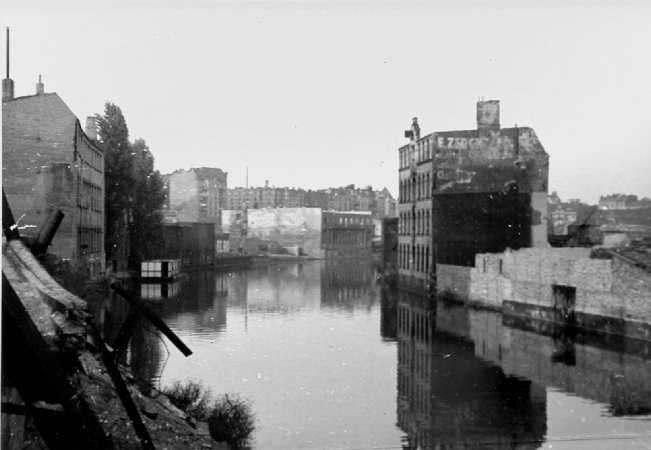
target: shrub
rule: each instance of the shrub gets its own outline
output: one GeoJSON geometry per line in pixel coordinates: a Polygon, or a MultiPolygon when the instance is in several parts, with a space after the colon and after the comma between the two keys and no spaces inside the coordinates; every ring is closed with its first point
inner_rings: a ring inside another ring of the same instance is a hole
{"type": "Polygon", "coordinates": [[[211,400],[211,392],[199,382],[193,381],[188,381],[184,383],[177,381],[170,387],[163,390],[163,392],[169,399],[172,404],[183,411],[192,418],[198,421],[207,421],[209,414],[209,404],[211,400]]]}
{"type": "Polygon", "coordinates": [[[255,428],[255,419],[249,402],[236,395],[230,394],[224,394],[216,400],[213,409],[208,418],[209,431],[213,439],[219,442],[226,442],[233,448],[238,449],[247,445],[251,434],[255,428]]]}

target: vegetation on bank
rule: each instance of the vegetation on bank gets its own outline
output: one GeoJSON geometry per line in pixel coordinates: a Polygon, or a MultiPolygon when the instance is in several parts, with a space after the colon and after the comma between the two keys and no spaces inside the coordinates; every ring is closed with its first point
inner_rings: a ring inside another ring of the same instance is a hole
{"type": "Polygon", "coordinates": [[[109,281],[106,277],[101,277],[90,283],[88,273],[82,269],[73,267],[70,261],[66,261],[55,255],[47,253],[38,257],[40,263],[45,269],[54,279],[58,283],[64,288],[70,292],[85,300],[92,298],[100,298],[107,294],[109,290],[109,281]]]}
{"type": "Polygon", "coordinates": [[[211,392],[198,382],[190,381],[183,383],[177,381],[171,386],[163,390],[172,403],[193,419],[197,421],[207,422],[211,436],[215,441],[227,443],[231,448],[238,449],[245,448],[249,443],[252,434],[255,429],[255,419],[250,402],[235,394],[223,394],[213,401],[211,392]]]}

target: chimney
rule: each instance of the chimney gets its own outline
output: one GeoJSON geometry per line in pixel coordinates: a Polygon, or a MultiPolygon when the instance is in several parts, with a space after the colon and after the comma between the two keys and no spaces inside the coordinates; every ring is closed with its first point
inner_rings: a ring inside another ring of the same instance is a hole
{"type": "Polygon", "coordinates": [[[89,139],[96,141],[97,139],[97,126],[95,118],[92,116],[88,116],[86,119],[85,129],[85,133],[89,139]]]}
{"type": "Polygon", "coordinates": [[[9,51],[10,47],[9,42],[9,26],[6,29],[6,78],[2,80],[2,100],[3,102],[11,100],[14,98],[14,83],[10,76],[10,55],[9,51]]]}
{"type": "Polygon", "coordinates": [[[417,117],[414,117],[412,120],[411,130],[405,130],[404,135],[404,137],[410,139],[411,141],[415,141],[419,139],[420,139],[420,128],[419,126],[417,117]]]}
{"type": "Polygon", "coordinates": [[[45,94],[44,93],[44,84],[42,83],[42,79],[40,74],[39,73],[38,81],[36,85],[36,94],[39,95],[45,94]]]}
{"type": "Polygon", "coordinates": [[[477,102],[477,127],[479,131],[496,130],[500,130],[500,109],[499,100],[484,100],[482,99],[477,102]]]}

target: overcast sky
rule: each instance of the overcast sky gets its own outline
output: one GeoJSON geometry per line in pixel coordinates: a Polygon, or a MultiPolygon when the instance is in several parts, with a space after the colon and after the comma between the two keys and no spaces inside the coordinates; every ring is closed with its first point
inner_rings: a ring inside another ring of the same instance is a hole
{"type": "Polygon", "coordinates": [[[143,137],[152,148],[159,171],[202,166],[220,167],[229,173],[228,186],[244,185],[247,165],[250,185],[262,185],[267,178],[272,185],[317,188],[350,184],[397,190],[397,148],[406,142],[401,135],[413,116],[418,116],[423,132],[475,128],[475,101],[481,97],[501,100],[503,126],[532,126],[550,156],[550,188],[565,198],[578,197],[594,203],[602,193],[617,192],[651,196],[651,4],[647,2],[468,2],[464,3],[350,2],[257,2],[251,3],[204,1],[191,3],[166,0],[131,3],[104,1],[99,8],[87,2],[17,2],[3,6],[2,20],[11,27],[11,73],[18,95],[32,94],[38,74],[42,74],[47,92],[57,92],[84,123],[84,117],[101,111],[106,100],[118,104],[125,114],[132,139],[143,137]]]}

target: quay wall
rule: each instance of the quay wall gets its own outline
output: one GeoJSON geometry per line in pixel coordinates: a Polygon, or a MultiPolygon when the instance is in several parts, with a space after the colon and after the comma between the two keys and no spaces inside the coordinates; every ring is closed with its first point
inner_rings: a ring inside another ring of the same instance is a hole
{"type": "Polygon", "coordinates": [[[651,274],[644,270],[619,259],[600,259],[590,258],[590,248],[557,248],[551,249],[531,248],[494,254],[476,254],[475,267],[470,269],[467,300],[471,303],[494,308],[505,308],[509,313],[522,314],[541,319],[555,320],[557,312],[563,308],[576,315],[577,324],[602,331],[646,339],[651,339],[651,274]],[[558,289],[572,291],[570,304],[564,305],[558,295],[558,289]]]}

